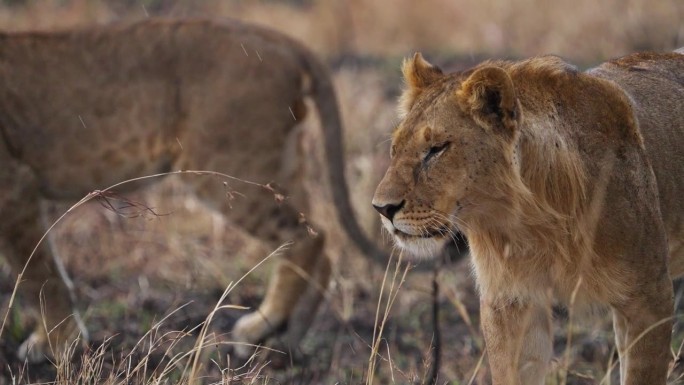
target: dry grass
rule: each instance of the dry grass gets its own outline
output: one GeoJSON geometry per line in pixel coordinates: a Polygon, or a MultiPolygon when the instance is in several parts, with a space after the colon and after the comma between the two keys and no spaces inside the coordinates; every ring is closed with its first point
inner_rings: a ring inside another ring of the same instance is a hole
{"type": "MultiPolygon", "coordinates": [[[[316,203],[310,216],[331,232],[329,254],[336,262],[327,300],[293,361],[263,352],[241,371],[230,371],[225,358],[195,328],[211,316],[212,331],[224,341],[239,311],[232,309],[216,309],[216,304],[257,305],[273,263],[269,262],[249,275],[223,299],[224,290],[271,252],[187,194],[176,176],[131,197],[165,215],[124,219],[97,205],[82,206],[54,230],[54,235],[75,283],[96,348],[83,358],[79,349],[55,365],[25,366],[10,356],[28,329],[24,313],[13,312],[0,344],[0,385],[52,381],[95,383],[190,383],[188,372],[205,383],[385,384],[427,383],[434,345],[432,322],[432,272],[410,271],[398,290],[381,285],[385,266],[372,265],[350,248],[338,225],[326,219],[334,217],[322,169],[312,167],[308,172],[308,188],[316,203]],[[202,368],[183,372],[187,361],[205,348],[213,351],[202,368]]],[[[268,25],[302,40],[321,56],[338,63],[334,74],[345,124],[347,167],[353,203],[364,228],[379,238],[377,219],[368,206],[369,197],[387,165],[387,137],[396,119],[394,103],[400,83],[398,59],[420,49],[448,66],[460,66],[482,56],[526,56],[553,52],[584,65],[639,49],[668,49],[684,45],[684,3],[680,0],[575,1],[513,0],[412,1],[394,0],[332,2],[307,0],[285,2],[208,0],[200,2],[173,0],[39,0],[6,2],[0,3],[0,28],[5,30],[52,29],[129,19],[142,19],[149,15],[233,17],[268,25]]],[[[467,263],[445,265],[438,276],[442,363],[437,384],[488,384],[474,288],[467,263]]],[[[609,321],[600,315],[578,325],[560,312],[556,318],[556,363],[548,384],[588,384],[615,383],[616,373],[605,375],[615,360],[609,321]]],[[[0,310],[6,309],[12,286],[6,266],[0,263],[0,310]]],[[[322,159],[317,130],[307,129],[306,145],[314,158],[322,159]]],[[[673,355],[678,358],[684,335],[677,329],[673,355]]],[[[672,384],[683,383],[676,365],[670,377],[672,384]]],[[[69,206],[52,207],[56,217],[69,206]]]]}

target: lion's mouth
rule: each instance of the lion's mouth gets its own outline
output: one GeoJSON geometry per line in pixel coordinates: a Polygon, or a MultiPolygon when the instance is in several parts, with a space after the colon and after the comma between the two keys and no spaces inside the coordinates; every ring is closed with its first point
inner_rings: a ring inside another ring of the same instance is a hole
{"type": "Polygon", "coordinates": [[[437,238],[435,237],[441,238],[447,236],[450,232],[449,228],[443,227],[439,227],[441,228],[428,229],[423,232],[419,234],[413,234],[407,233],[395,228],[393,232],[394,235],[402,239],[424,239],[437,238]]]}

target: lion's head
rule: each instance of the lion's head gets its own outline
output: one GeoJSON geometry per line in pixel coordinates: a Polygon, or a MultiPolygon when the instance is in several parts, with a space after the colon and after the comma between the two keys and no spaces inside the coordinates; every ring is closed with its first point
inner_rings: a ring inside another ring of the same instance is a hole
{"type": "Polygon", "coordinates": [[[446,75],[438,68],[426,62],[419,53],[412,58],[404,61],[403,69],[406,87],[400,101],[401,122],[394,131],[391,148],[391,163],[373,198],[373,206],[380,212],[384,226],[393,237],[398,246],[417,256],[432,256],[457,232],[463,232],[467,237],[470,228],[486,218],[489,222],[499,212],[511,210],[516,205],[510,190],[518,188],[520,180],[516,149],[521,110],[512,79],[505,70],[494,65],[482,65],[471,71],[446,75]]]}

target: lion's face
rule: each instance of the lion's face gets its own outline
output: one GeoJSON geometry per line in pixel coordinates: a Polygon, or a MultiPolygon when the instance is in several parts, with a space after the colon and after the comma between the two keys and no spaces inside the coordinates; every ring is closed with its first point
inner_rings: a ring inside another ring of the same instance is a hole
{"type": "Polygon", "coordinates": [[[405,62],[403,70],[408,86],[402,97],[401,107],[405,112],[403,120],[394,131],[390,155],[390,165],[373,198],[373,205],[381,214],[382,222],[398,246],[416,256],[428,257],[436,254],[456,232],[462,232],[467,236],[471,225],[482,219],[481,213],[496,213],[497,208],[505,208],[510,202],[501,181],[516,172],[515,148],[517,116],[519,110],[510,79],[502,70],[492,67],[479,70],[470,75],[443,75],[439,69],[428,64],[417,54],[412,60],[405,62]]]}

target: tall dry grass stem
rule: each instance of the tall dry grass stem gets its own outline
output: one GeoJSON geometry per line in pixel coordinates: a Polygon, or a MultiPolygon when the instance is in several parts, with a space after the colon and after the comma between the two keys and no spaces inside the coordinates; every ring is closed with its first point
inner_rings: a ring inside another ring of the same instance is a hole
{"type": "Polygon", "coordinates": [[[384,310],[382,314],[382,318],[380,321],[380,311],[388,275],[390,267],[394,258],[394,249],[387,263],[381,286],[380,293],[376,310],[375,320],[373,334],[373,340],[371,348],[371,353],[368,364],[366,384],[373,385],[378,359],[382,358],[379,353],[380,345],[382,341],[384,329],[388,319],[393,304],[410,268],[410,265],[406,265],[400,277],[399,274],[401,270],[403,255],[403,251],[400,251],[395,264],[395,269],[390,283],[390,287],[388,292],[384,310]]]}
{"type": "MultiPolygon", "coordinates": [[[[164,357],[171,357],[155,381],[151,379],[146,383],[158,383],[169,376],[177,368],[184,367],[181,378],[186,378],[189,384],[199,383],[200,361],[201,354],[206,346],[213,342],[207,339],[208,328],[217,311],[225,309],[246,309],[243,307],[223,304],[229,293],[252,272],[273,256],[283,251],[290,244],[283,244],[258,263],[234,283],[230,282],[217,303],[204,322],[186,332],[181,332],[179,337],[175,337],[165,352],[164,357]],[[199,327],[201,327],[199,336],[193,349],[171,356],[171,350],[180,339],[188,336],[199,327]],[[186,365],[180,365],[184,360],[186,365]]],[[[124,216],[131,217],[112,204],[110,198],[117,197],[113,190],[125,184],[172,175],[186,175],[212,176],[262,188],[272,193],[275,200],[281,201],[286,198],[269,184],[261,184],[218,172],[202,170],[179,170],[134,178],[119,182],[101,190],[94,190],[72,205],[49,226],[34,247],[17,277],[0,329],[1,338],[20,285],[32,258],[55,227],[77,208],[94,199],[99,199],[104,207],[124,216]]],[[[142,336],[122,361],[127,366],[107,383],[128,383],[139,375],[146,380],[149,376],[148,369],[149,357],[163,339],[174,333],[165,333],[159,338],[154,338],[160,327],[170,316],[189,304],[184,304],[167,315],[142,336]],[[150,336],[150,345],[144,357],[134,364],[133,355],[150,336]]],[[[72,343],[59,357],[56,353],[54,365],[57,369],[57,383],[71,383],[75,374],[80,382],[89,383],[102,376],[105,354],[109,339],[103,342],[92,354],[84,359],[82,367],[77,371],[69,364],[75,352],[77,343],[72,343]]],[[[123,199],[126,203],[125,209],[133,208],[137,210],[134,216],[150,213],[154,216],[160,216],[155,211],[141,203],[123,199]]],[[[49,335],[51,331],[45,322],[45,311],[46,303],[41,291],[40,304],[43,326],[49,335]]],[[[50,346],[53,352],[55,347],[50,346]]]]}

